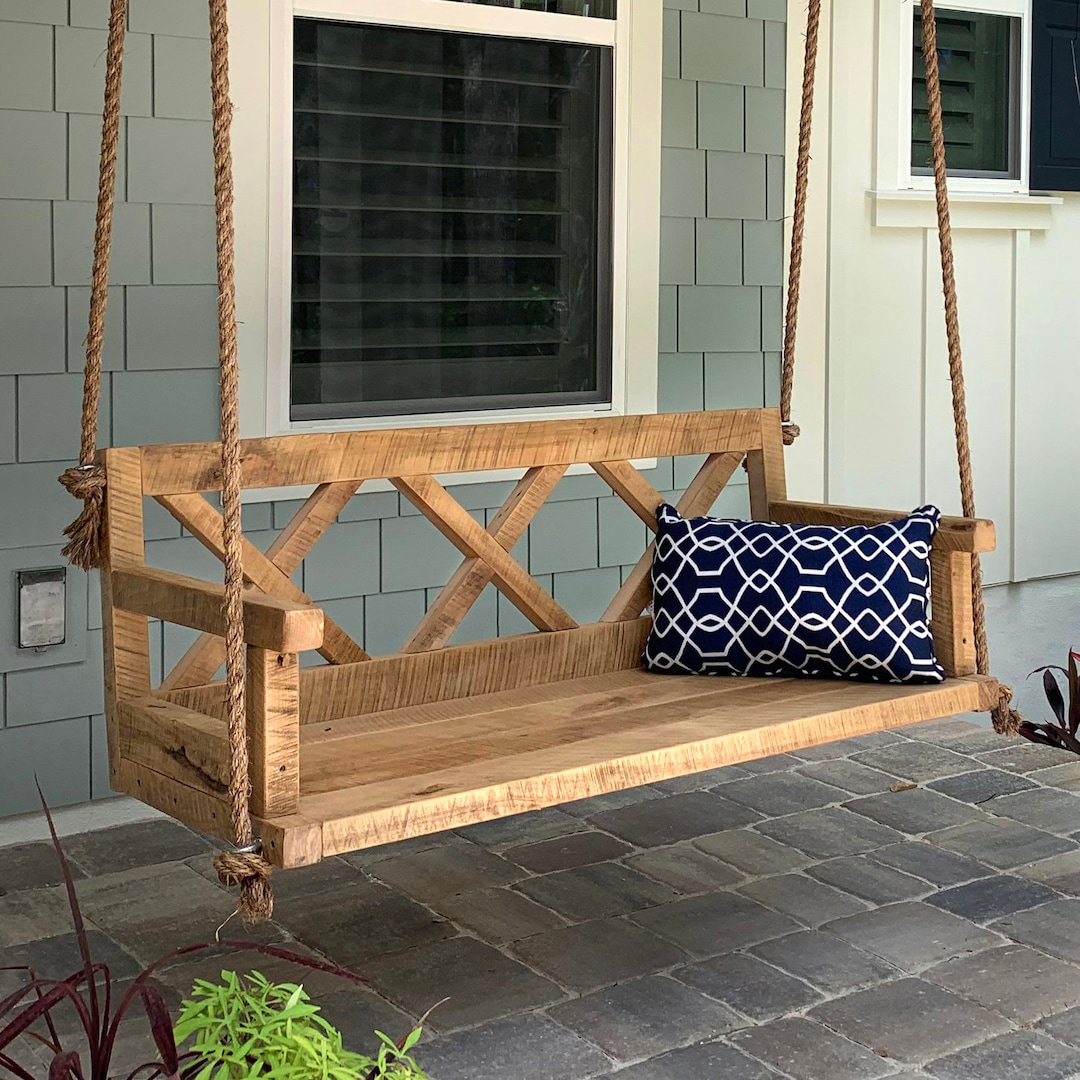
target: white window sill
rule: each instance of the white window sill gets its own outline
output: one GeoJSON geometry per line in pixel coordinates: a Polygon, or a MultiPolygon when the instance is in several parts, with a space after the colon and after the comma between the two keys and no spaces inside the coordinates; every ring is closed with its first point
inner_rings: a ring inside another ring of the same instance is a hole
{"type": "MultiPolygon", "coordinates": [[[[1018,193],[978,193],[950,192],[950,215],[953,229],[1004,230],[1044,230],[1051,227],[1054,207],[1063,204],[1061,197],[1018,193]]],[[[871,191],[867,193],[870,205],[872,226],[883,228],[913,228],[934,229],[937,223],[935,196],[932,191],[912,190],[871,191]]]]}

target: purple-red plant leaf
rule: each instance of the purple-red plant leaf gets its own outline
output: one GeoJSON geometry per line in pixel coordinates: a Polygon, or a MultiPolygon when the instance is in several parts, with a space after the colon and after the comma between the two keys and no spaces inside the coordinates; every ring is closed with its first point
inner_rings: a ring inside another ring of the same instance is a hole
{"type": "Polygon", "coordinates": [[[143,1002],[149,1021],[152,1036],[169,1077],[175,1077],[179,1068],[178,1053],[173,1032],[173,1026],[167,1007],[159,990],[152,986],[143,986],[141,992],[143,1002]]]}
{"type": "Polygon", "coordinates": [[[54,984],[50,991],[31,1004],[26,1006],[6,1027],[0,1030],[0,1051],[7,1046],[62,1000],[70,1000],[79,1013],[85,1028],[88,1017],[86,1006],[72,985],[67,980],[54,984]]]}
{"type": "Polygon", "coordinates": [[[71,871],[57,834],[50,810],[36,775],[35,783],[46,818],[53,845],[61,868],[73,923],[86,977],[90,1017],[91,1022],[87,1029],[91,1061],[96,1059],[102,1026],[94,974],[94,967],[87,935],[71,871]]]}
{"type": "Polygon", "coordinates": [[[24,1068],[6,1055],[0,1053],[0,1070],[6,1070],[19,1080],[37,1080],[34,1076],[24,1068]]]}
{"type": "Polygon", "coordinates": [[[1054,714],[1061,725],[1065,725],[1065,705],[1061,691],[1056,678],[1052,670],[1045,670],[1043,674],[1043,682],[1045,694],[1054,714]]]}
{"type": "Polygon", "coordinates": [[[1080,673],[1078,673],[1078,656],[1076,652],[1070,651],[1068,663],[1069,706],[1068,719],[1068,725],[1070,733],[1075,736],[1080,728],[1080,673]]]}
{"type": "Polygon", "coordinates": [[[50,1064],[48,1080],[84,1080],[79,1055],[73,1051],[57,1054],[50,1064]]]}

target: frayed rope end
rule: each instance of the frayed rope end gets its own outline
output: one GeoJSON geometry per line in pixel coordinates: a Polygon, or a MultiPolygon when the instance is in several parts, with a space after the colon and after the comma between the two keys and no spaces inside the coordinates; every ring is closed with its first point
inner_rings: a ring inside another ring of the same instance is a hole
{"type": "Polygon", "coordinates": [[[997,703],[991,710],[993,728],[998,734],[1011,736],[1018,734],[1024,719],[1020,713],[1011,706],[1013,695],[1012,689],[1004,684],[999,684],[999,697],[997,703]]]}
{"type": "Polygon", "coordinates": [[[798,424],[791,422],[784,422],[782,430],[782,438],[785,446],[792,446],[801,433],[801,430],[798,424]]]}
{"type": "Polygon", "coordinates": [[[274,867],[260,854],[249,851],[220,852],[213,861],[221,883],[230,888],[239,886],[240,892],[238,911],[246,921],[261,921],[271,918],[273,911],[273,895],[270,879],[274,867]]]}
{"type": "Polygon", "coordinates": [[[88,467],[70,468],[59,477],[59,481],[70,494],[84,502],[82,513],[63,531],[70,541],[61,551],[71,564],[87,571],[101,567],[103,554],[102,535],[106,478],[104,470],[98,465],[88,467]]]}

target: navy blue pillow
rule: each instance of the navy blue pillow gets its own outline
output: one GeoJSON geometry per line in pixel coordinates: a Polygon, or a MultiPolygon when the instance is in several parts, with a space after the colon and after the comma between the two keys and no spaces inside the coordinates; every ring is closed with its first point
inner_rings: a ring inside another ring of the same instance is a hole
{"type": "Polygon", "coordinates": [[[661,673],[828,677],[915,684],[941,682],[945,674],[935,658],[928,618],[931,545],[941,513],[929,505],[900,520],[872,527],[831,527],[682,517],[672,505],[658,508],[658,534],[653,567],[654,619],[643,657],[645,668],[661,673]]]}

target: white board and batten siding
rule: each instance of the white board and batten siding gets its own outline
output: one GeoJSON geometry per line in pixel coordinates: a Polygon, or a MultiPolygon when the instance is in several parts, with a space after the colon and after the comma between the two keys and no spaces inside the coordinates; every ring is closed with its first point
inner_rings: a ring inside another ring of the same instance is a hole
{"type": "MultiPolygon", "coordinates": [[[[949,513],[959,512],[959,498],[938,248],[932,192],[901,187],[896,167],[904,136],[902,34],[910,24],[912,0],[825,0],[795,400],[803,435],[788,457],[794,496],[902,509],[933,501],[949,513]]],[[[997,583],[1080,572],[1080,516],[1073,504],[1080,483],[1080,348],[1076,318],[1080,289],[1080,195],[1031,194],[1024,190],[975,193],[960,182],[953,193],[954,242],[978,513],[998,522],[998,550],[984,559],[986,580],[997,583]]],[[[806,2],[791,0],[788,64],[789,201],[793,185],[806,2]]]]}

